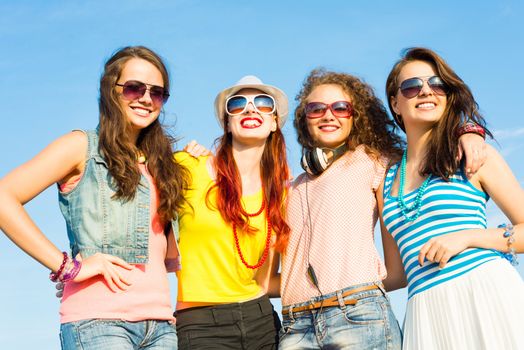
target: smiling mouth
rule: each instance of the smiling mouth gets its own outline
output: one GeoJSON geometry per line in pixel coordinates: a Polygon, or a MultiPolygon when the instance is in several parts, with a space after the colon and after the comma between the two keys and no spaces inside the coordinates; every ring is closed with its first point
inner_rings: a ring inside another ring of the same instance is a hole
{"type": "Polygon", "coordinates": [[[131,108],[134,112],[140,116],[144,117],[148,117],[150,115],[151,111],[148,109],[140,107],[131,107],[131,108]]]}
{"type": "Polygon", "coordinates": [[[336,131],[340,128],[338,126],[332,125],[322,125],[324,126],[319,126],[319,129],[324,132],[331,132],[336,131]]]}
{"type": "Polygon", "coordinates": [[[258,118],[243,118],[242,120],[241,118],[240,125],[244,128],[257,128],[262,125],[263,121],[262,119],[258,118]]]}
{"type": "Polygon", "coordinates": [[[418,109],[427,109],[427,110],[436,108],[436,104],[432,102],[425,102],[423,103],[417,104],[416,107],[418,109]]]}

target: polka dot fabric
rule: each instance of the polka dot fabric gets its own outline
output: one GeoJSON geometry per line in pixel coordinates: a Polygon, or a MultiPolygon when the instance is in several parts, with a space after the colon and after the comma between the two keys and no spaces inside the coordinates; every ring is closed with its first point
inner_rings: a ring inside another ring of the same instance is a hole
{"type": "Polygon", "coordinates": [[[374,239],[374,229],[378,216],[375,191],[384,178],[387,159],[382,158],[377,161],[366,153],[363,146],[359,146],[354,151],[346,153],[323,173],[315,178],[302,174],[292,184],[289,195],[288,218],[292,231],[288,247],[283,257],[281,275],[281,288],[282,302],[283,306],[304,302],[320,294],[308,276],[307,271],[308,261],[313,267],[322,293],[326,294],[353,285],[369,282],[381,281],[386,275],[385,267],[376,249],[374,239]]]}

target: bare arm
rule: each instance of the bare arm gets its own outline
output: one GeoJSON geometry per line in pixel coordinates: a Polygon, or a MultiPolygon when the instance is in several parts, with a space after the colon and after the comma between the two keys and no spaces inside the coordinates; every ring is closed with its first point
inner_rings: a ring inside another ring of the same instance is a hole
{"type": "MultiPolygon", "coordinates": [[[[167,236],[167,247],[166,256],[164,261],[165,263],[166,269],[168,273],[175,272],[180,269],[179,253],[178,246],[175,235],[171,227],[167,236]]],[[[174,224],[178,225],[178,222],[174,224]]]]}
{"type": "MultiPolygon", "coordinates": [[[[87,137],[81,132],[72,132],[54,141],[35,157],[6,175],[0,182],[0,229],[18,246],[33,258],[52,271],[56,272],[61,264],[63,259],[62,253],[40,230],[29,216],[23,206],[51,185],[66,179],[73,174],[83,169],[87,147],[87,137]]],[[[121,259],[102,254],[98,254],[85,260],[81,269],[74,281],[80,281],[99,274],[103,274],[112,290],[115,284],[121,289],[125,287],[118,273],[109,265],[116,264],[128,268],[132,267],[121,259]]]]}
{"type": "MultiPolygon", "coordinates": [[[[280,297],[280,274],[278,273],[280,262],[280,254],[271,248],[267,259],[263,266],[259,268],[255,276],[258,285],[262,287],[263,291],[271,297],[280,297]]],[[[274,242],[276,237],[274,235],[272,245],[274,242]]]]}
{"type": "MultiPolygon", "coordinates": [[[[472,183],[483,188],[490,196],[514,226],[514,236],[515,240],[513,247],[519,254],[524,252],[524,207],[524,192],[508,165],[495,149],[487,145],[487,160],[476,175],[471,179],[472,183]]],[[[454,232],[429,240],[421,249],[419,256],[419,264],[423,263],[424,259],[439,263],[441,267],[445,266],[451,257],[468,248],[474,247],[497,250],[503,252],[508,252],[508,238],[503,237],[503,228],[489,228],[487,229],[466,230],[454,232]]]]}
{"type": "Polygon", "coordinates": [[[398,289],[403,288],[407,285],[407,281],[399,250],[397,245],[394,239],[388,231],[385,226],[382,219],[382,215],[384,203],[383,200],[383,187],[384,183],[382,182],[376,192],[376,196],[380,217],[380,222],[382,242],[384,252],[384,256],[387,273],[387,278],[383,281],[386,291],[392,291],[398,289]]]}
{"type": "Polygon", "coordinates": [[[49,269],[56,272],[62,261],[62,255],[59,249],[50,242],[34,223],[22,206],[53,184],[59,182],[80,167],[86,157],[87,141],[84,135],[75,132],[66,135],[54,141],[35,157],[26,163],[15,169],[0,180],[0,222],[0,227],[9,238],[23,250],[49,269]]]}
{"type": "MultiPolygon", "coordinates": [[[[524,253],[524,190],[503,158],[492,146],[488,145],[487,150],[488,157],[485,164],[480,170],[478,176],[478,180],[480,184],[515,227],[514,232],[515,243],[513,245],[517,252],[524,253]]],[[[480,235],[472,235],[472,240],[470,246],[495,249],[500,251],[507,252],[507,238],[503,238],[502,229],[496,228],[484,230],[480,235]]]]}
{"type": "Polygon", "coordinates": [[[465,158],[465,165],[466,175],[469,177],[473,176],[482,166],[486,162],[487,156],[487,152],[486,143],[483,137],[474,133],[467,133],[460,136],[459,141],[459,150],[458,160],[462,159],[463,155],[465,158]]]}

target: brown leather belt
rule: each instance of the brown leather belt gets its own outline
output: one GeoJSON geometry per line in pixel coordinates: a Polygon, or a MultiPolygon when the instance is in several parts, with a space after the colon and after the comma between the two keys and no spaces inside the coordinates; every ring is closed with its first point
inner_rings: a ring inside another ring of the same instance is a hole
{"type": "MultiPolygon", "coordinates": [[[[319,301],[305,305],[291,308],[291,312],[295,313],[310,310],[318,309],[321,307],[327,307],[338,306],[340,305],[339,300],[337,295],[336,295],[329,298],[319,301]]],[[[360,292],[372,290],[380,288],[376,285],[369,285],[345,291],[342,295],[342,299],[360,292]]],[[[356,299],[348,299],[343,301],[345,305],[355,305],[358,300],[356,299]]],[[[284,315],[288,314],[290,311],[289,307],[282,310],[282,314],[284,315]]]]}

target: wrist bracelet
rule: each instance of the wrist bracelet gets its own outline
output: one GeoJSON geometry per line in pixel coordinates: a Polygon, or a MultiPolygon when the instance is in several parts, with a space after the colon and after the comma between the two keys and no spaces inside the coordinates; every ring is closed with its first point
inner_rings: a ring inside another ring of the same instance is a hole
{"type": "Polygon", "coordinates": [[[507,238],[507,245],[508,251],[507,253],[503,253],[504,257],[514,266],[518,265],[518,258],[514,247],[513,246],[514,241],[515,243],[514,232],[514,228],[513,226],[510,222],[509,224],[502,224],[498,226],[498,228],[502,228],[504,230],[503,235],[504,238],[507,238]]]}
{"type": "Polygon", "coordinates": [[[61,276],[60,281],[63,282],[67,282],[72,280],[77,276],[80,271],[81,267],[81,262],[75,259],[73,259],[70,265],[65,273],[61,276]]]}
{"type": "Polygon", "coordinates": [[[457,130],[457,137],[459,137],[467,133],[474,133],[484,138],[485,140],[485,137],[486,133],[484,128],[480,125],[476,124],[475,122],[469,121],[461,125],[457,130]]]}
{"type": "Polygon", "coordinates": [[[49,276],[50,280],[53,282],[57,282],[59,279],[69,259],[68,255],[66,252],[62,252],[63,256],[63,260],[59,268],[56,272],[51,272],[49,276]]]}

